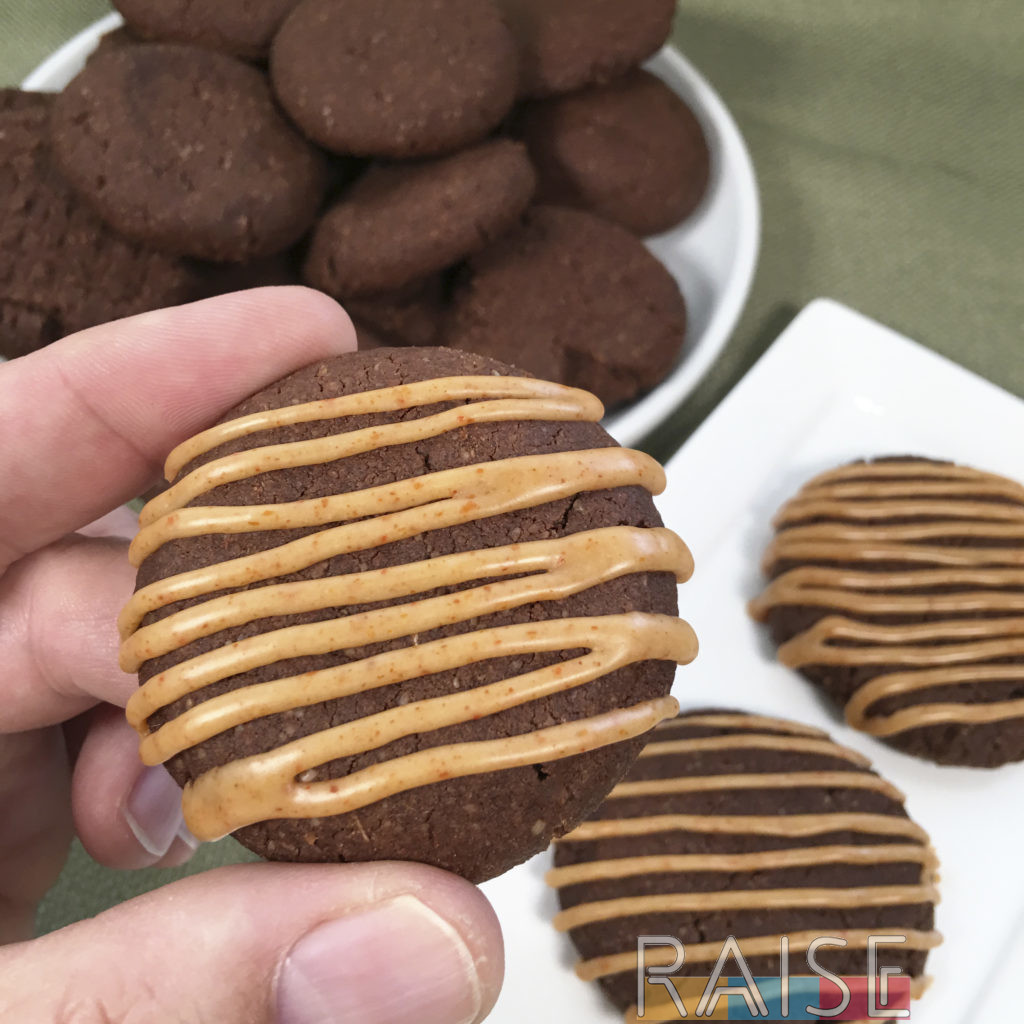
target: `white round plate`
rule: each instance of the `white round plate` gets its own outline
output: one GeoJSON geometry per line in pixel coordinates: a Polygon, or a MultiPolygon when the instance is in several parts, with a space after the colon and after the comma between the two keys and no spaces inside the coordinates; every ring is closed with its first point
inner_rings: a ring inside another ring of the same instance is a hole
{"type": "MultiPolygon", "coordinates": [[[[720,97],[690,63],[674,48],[666,47],[647,65],[689,104],[705,128],[712,154],[712,176],[708,194],[697,212],[683,226],[650,240],[650,247],[677,278],[687,300],[689,321],[687,340],[677,366],[661,384],[643,398],[609,415],[604,423],[622,445],[635,445],[665,419],[699,383],[728,341],[746,301],[754,273],[760,243],[760,207],[751,158],[735,122],[720,97]]],[[[59,90],[78,72],[102,35],[122,24],[119,14],[110,14],[81,32],[52,54],[23,81],[24,89],[59,90]]]]}

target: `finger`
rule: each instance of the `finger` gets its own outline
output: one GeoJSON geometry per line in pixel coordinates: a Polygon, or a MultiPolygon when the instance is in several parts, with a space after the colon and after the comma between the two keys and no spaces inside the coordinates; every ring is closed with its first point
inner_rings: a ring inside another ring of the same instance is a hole
{"type": "Polygon", "coordinates": [[[199,1024],[328,1024],[357,1021],[372,1024],[472,1024],[483,1019],[496,998],[503,971],[502,939],[492,910],[476,888],[457,877],[419,864],[380,863],[355,865],[249,865],[220,869],[181,881],[38,940],[0,951],[0,974],[6,981],[0,997],[0,1019],[48,1024],[73,1019],[125,1022],[129,1020],[187,1020],[199,1024]]]}
{"type": "Polygon", "coordinates": [[[198,844],[185,827],[181,807],[181,790],[162,766],[145,768],[138,757],[138,735],[127,722],[120,708],[104,706],[96,709],[74,770],[71,793],[75,830],[87,852],[100,863],[117,869],[131,869],[157,865],[164,866],[181,863],[189,858],[198,844]]]}
{"type": "Polygon", "coordinates": [[[4,699],[0,704],[0,734],[20,732],[63,721],[101,701],[123,707],[136,685],[134,678],[120,671],[117,658],[119,640],[115,624],[118,612],[133,591],[134,571],[128,562],[125,541],[110,539],[87,539],[71,536],[17,562],[0,579],[0,648],[3,652],[4,699]]]}
{"type": "Polygon", "coordinates": [[[0,367],[0,438],[17,438],[19,444],[0,446],[0,566],[93,520],[139,493],[158,476],[163,459],[175,445],[213,422],[223,411],[276,379],[315,360],[355,348],[355,335],[347,316],[333,300],[308,288],[262,288],[138,316],[87,330],[0,367]]]}

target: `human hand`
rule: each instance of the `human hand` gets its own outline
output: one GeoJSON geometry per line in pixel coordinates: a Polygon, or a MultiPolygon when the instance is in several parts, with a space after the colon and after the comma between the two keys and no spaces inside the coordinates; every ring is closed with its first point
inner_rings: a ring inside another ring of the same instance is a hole
{"type": "Polygon", "coordinates": [[[484,1017],[498,994],[503,968],[501,937],[493,912],[474,886],[454,876],[415,864],[309,865],[256,864],[218,869],[165,887],[45,937],[28,941],[36,903],[60,873],[74,831],[95,859],[116,869],[181,863],[194,849],[181,817],[179,789],[162,768],[143,769],[137,755],[137,738],[121,711],[136,684],[118,669],[116,616],[134,587],[124,540],[74,533],[155,483],[165,454],[241,399],[302,365],[355,347],[354,331],[339,306],[316,291],[277,287],[223,297],[93,328],[0,368],[0,806],[0,942],[14,943],[0,949],[0,1019],[11,1024],[178,1021],[200,1024],[330,1024],[336,1020],[361,1024],[472,1024],[484,1017]]]}

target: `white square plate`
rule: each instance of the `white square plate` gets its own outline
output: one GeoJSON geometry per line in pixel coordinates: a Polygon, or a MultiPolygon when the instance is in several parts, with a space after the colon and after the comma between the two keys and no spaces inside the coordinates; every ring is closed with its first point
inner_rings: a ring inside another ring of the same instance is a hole
{"type": "MultiPolygon", "coordinates": [[[[931,835],[942,863],[937,925],[946,940],[927,960],[934,984],[911,1012],[915,1024],[977,1024],[980,1020],[1021,1021],[1016,970],[1024,969],[1024,944],[1015,940],[1024,927],[1024,813],[1024,764],[991,771],[940,767],[909,757],[849,728],[801,676],[777,664],[765,631],[747,617],[745,605],[763,586],[759,568],[775,511],[804,481],[819,472],[855,458],[891,454],[914,454],[951,459],[1020,479],[1024,478],[1024,403],[965,370],[835,302],[820,299],[808,306],[668,465],[668,491],[657,501],[667,524],[680,533],[693,551],[697,568],[692,580],[680,589],[681,611],[699,634],[702,652],[694,664],[679,671],[674,692],[684,706],[733,706],[797,719],[829,730],[838,741],[859,750],[907,794],[908,811],[931,835]]],[[[483,887],[498,911],[507,939],[507,983],[492,1018],[493,1024],[611,1024],[622,1021],[593,985],[578,981],[570,968],[576,957],[567,939],[550,926],[556,902],[542,881],[550,856],[543,855],[483,887]]]]}

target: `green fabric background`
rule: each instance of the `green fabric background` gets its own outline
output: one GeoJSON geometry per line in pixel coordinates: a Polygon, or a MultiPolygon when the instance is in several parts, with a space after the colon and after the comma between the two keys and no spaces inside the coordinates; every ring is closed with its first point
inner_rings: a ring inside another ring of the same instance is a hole
{"type": "MultiPolygon", "coordinates": [[[[708,413],[806,302],[827,294],[877,318],[1022,396],[1024,392],[1024,13],[1018,0],[684,0],[674,41],[708,77],[732,109],[753,153],[763,199],[764,235],[759,270],[747,312],[726,352],[698,390],[651,441],[653,452],[665,458],[708,413]]],[[[0,80],[13,85],[59,43],[109,9],[99,0],[0,0],[0,80]]],[[[40,912],[40,929],[50,930],[185,873],[180,871],[117,873],[98,868],[76,847],[67,869],[40,912]]],[[[192,871],[246,856],[231,840],[201,850],[192,871]]]]}

